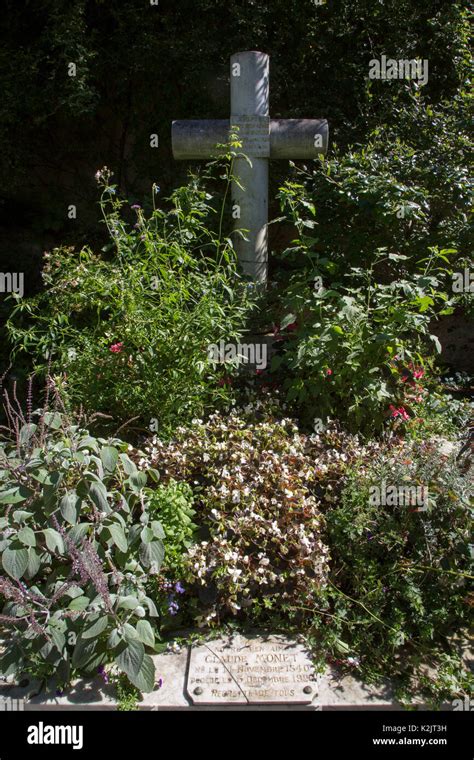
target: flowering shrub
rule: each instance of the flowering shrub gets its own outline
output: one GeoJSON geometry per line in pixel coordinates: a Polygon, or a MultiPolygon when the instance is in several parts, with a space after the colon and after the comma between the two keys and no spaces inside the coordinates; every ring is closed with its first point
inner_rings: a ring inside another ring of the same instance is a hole
{"type": "Polygon", "coordinates": [[[151,464],[159,468],[164,480],[171,477],[190,481],[199,499],[199,524],[205,537],[189,548],[186,559],[187,579],[201,600],[196,612],[198,623],[217,623],[230,614],[256,622],[300,615],[300,608],[313,606],[327,580],[329,552],[322,539],[323,521],[317,502],[305,483],[310,476],[311,462],[305,457],[302,441],[293,422],[288,419],[272,423],[265,421],[251,423],[235,414],[225,418],[215,414],[205,423],[196,419],[191,429],[179,429],[176,440],[166,445],[155,437],[149,449],[151,464]]]}
{"type": "Polygon", "coordinates": [[[152,205],[148,213],[136,204],[129,210],[111,182],[111,172],[105,168],[96,175],[102,191],[101,206],[110,241],[99,255],[86,247],[77,253],[71,248],[59,248],[45,255],[43,274],[45,290],[36,297],[20,300],[13,310],[8,325],[15,355],[24,353],[31,357],[36,371],[47,371],[48,362],[71,408],[81,405],[89,412],[102,412],[122,422],[139,418],[141,428],[167,434],[176,424],[189,422],[193,416],[229,397],[228,385],[219,382],[223,370],[208,361],[207,346],[221,339],[238,343],[251,305],[250,291],[239,283],[235,254],[230,241],[213,228],[213,218],[218,217],[213,199],[196,179],[173,192],[167,212],[156,206],[157,189],[154,185],[152,205]]]}
{"type": "Polygon", "coordinates": [[[319,434],[303,434],[285,414],[276,393],[225,416],[212,415],[206,423],[196,419],[191,429],[180,428],[171,443],[154,438],[145,448],[144,466],[157,466],[164,483],[191,483],[195,497],[196,539],[183,558],[187,594],[183,598],[185,609],[199,626],[216,626],[230,620],[243,624],[288,628],[306,634],[321,656],[351,670],[360,669],[368,681],[390,676],[403,686],[416,676],[433,698],[464,691],[466,675],[448,638],[461,634],[467,622],[469,599],[467,585],[470,573],[468,482],[436,444],[419,444],[394,435],[387,441],[365,442],[333,425],[319,434]],[[404,502],[383,501],[392,484],[408,495],[404,502]],[[428,661],[439,668],[439,679],[424,674],[419,665],[428,661]],[[373,498],[370,488],[379,487],[379,500],[373,498]]]}
{"type": "Polygon", "coordinates": [[[154,665],[149,653],[156,647],[158,609],[149,594],[150,580],[158,575],[165,553],[163,528],[150,512],[150,490],[146,484],[158,474],[150,470],[139,470],[128,455],[128,445],[117,439],[94,438],[78,424],[73,424],[63,412],[42,410],[24,415],[19,407],[11,403],[7,395],[6,410],[10,426],[0,444],[0,581],[1,627],[7,631],[6,646],[0,658],[0,669],[4,675],[28,673],[41,678],[56,677],[60,683],[68,683],[75,673],[103,672],[104,666],[112,661],[140,691],[151,691],[155,685],[154,665]]]}
{"type": "Polygon", "coordinates": [[[432,250],[418,273],[399,272],[406,257],[380,249],[375,252],[372,265],[365,270],[358,268],[337,269],[333,263],[313,252],[304,232],[304,221],[293,201],[295,192],[291,183],[282,193],[284,201],[291,209],[290,217],[300,231],[297,247],[306,263],[304,269],[291,276],[281,292],[281,299],[276,305],[280,348],[272,363],[271,370],[279,376],[290,402],[294,403],[302,418],[310,424],[314,418],[337,418],[352,430],[370,434],[379,433],[387,419],[391,417],[405,422],[416,415],[416,405],[423,401],[425,365],[440,348],[438,339],[430,333],[430,322],[435,314],[450,312],[450,296],[443,290],[449,251],[432,250]]]}
{"type": "MultiPolygon", "coordinates": [[[[460,687],[459,659],[451,640],[469,625],[471,599],[468,582],[472,579],[472,510],[469,505],[473,484],[461,476],[453,457],[440,453],[439,444],[399,442],[361,459],[347,471],[339,498],[324,510],[327,528],[326,538],[331,548],[331,626],[327,628],[325,620],[315,621],[318,632],[329,644],[343,641],[346,651],[354,655],[368,676],[401,676],[407,684],[421,663],[439,664],[440,673],[444,670],[443,659],[448,653],[457,664],[451,673],[451,684],[445,681],[443,694],[455,693],[460,687]],[[425,496],[421,501],[414,498],[416,489],[425,496]],[[375,494],[385,494],[385,498],[373,498],[375,494]],[[409,499],[403,497],[409,488],[409,499]]],[[[427,684],[430,679],[419,670],[416,676],[427,684]]]]}

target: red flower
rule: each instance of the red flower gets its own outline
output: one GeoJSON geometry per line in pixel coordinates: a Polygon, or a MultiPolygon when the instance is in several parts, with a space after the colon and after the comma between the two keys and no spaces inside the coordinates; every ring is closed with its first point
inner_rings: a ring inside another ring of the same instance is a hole
{"type": "Polygon", "coordinates": [[[403,406],[398,407],[397,409],[394,405],[391,404],[390,403],[389,408],[391,412],[391,417],[395,418],[399,416],[403,419],[405,420],[409,420],[410,418],[408,414],[403,406]]]}
{"type": "Polygon", "coordinates": [[[123,349],[124,345],[124,343],[123,342],[119,342],[110,346],[109,351],[113,353],[121,353],[123,349]]]}
{"type": "Polygon", "coordinates": [[[334,372],[330,369],[327,369],[326,374],[327,376],[331,376],[333,373],[334,372]]]}

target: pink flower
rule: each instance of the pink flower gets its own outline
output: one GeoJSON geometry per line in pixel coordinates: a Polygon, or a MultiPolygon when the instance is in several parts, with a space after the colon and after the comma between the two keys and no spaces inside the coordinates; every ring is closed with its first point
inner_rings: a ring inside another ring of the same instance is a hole
{"type": "Polygon", "coordinates": [[[394,405],[391,404],[390,403],[389,408],[391,412],[391,417],[395,418],[399,416],[403,419],[405,420],[409,420],[410,418],[408,414],[403,406],[398,407],[397,409],[394,405]]]}
{"type": "Polygon", "coordinates": [[[420,368],[421,369],[418,369],[413,372],[413,376],[415,379],[419,379],[423,377],[425,373],[424,374],[424,370],[420,368]]]}
{"type": "Polygon", "coordinates": [[[111,353],[121,353],[123,349],[124,345],[124,343],[122,342],[118,342],[118,343],[111,345],[109,349],[111,353]]]}
{"type": "Polygon", "coordinates": [[[334,372],[330,369],[327,369],[326,374],[327,376],[331,376],[333,373],[334,372]]]}

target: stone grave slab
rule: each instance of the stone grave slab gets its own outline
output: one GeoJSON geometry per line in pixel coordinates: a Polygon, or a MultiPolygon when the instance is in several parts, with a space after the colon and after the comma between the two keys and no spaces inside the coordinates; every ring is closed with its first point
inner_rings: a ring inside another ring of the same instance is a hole
{"type": "Polygon", "coordinates": [[[258,636],[245,636],[236,634],[192,646],[187,681],[187,693],[195,705],[310,704],[317,693],[317,676],[308,653],[303,645],[280,635],[258,636]]]}

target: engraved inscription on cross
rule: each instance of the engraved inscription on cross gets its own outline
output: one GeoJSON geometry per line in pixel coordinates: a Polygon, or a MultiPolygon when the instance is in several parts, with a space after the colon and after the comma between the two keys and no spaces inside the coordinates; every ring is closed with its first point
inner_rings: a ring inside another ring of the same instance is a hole
{"type": "Polygon", "coordinates": [[[328,125],[326,119],[297,119],[279,120],[269,119],[269,56],[261,52],[249,51],[235,54],[231,59],[231,120],[179,120],[172,123],[172,138],[173,154],[176,159],[192,160],[209,159],[217,154],[216,146],[228,142],[231,128],[238,127],[238,135],[242,145],[242,151],[250,158],[250,164],[243,158],[236,158],[233,172],[237,180],[232,187],[233,208],[237,210],[235,218],[235,229],[245,230],[245,239],[240,235],[234,237],[234,244],[244,275],[257,282],[265,282],[267,278],[268,256],[268,167],[269,159],[312,159],[327,152],[328,138],[328,125]]]}

